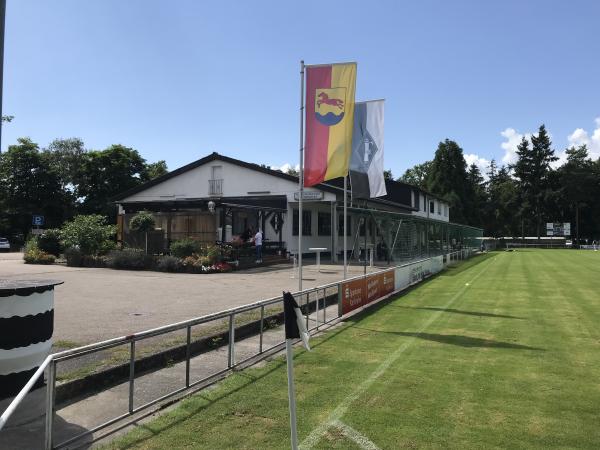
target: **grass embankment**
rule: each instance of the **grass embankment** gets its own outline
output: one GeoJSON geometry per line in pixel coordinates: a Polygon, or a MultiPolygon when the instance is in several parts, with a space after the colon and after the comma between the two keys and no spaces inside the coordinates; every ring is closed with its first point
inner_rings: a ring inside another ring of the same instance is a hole
{"type": "MultiPolygon", "coordinates": [[[[600,254],[573,250],[530,250],[481,256],[446,272],[402,296],[352,320],[313,342],[313,352],[297,349],[295,362],[300,440],[306,448],[513,448],[598,448],[600,444],[600,358],[600,254]]],[[[290,448],[285,362],[280,358],[262,367],[233,374],[213,389],[191,397],[173,411],[143,425],[109,446],[117,449],[242,448],[247,449],[290,448]]]]}

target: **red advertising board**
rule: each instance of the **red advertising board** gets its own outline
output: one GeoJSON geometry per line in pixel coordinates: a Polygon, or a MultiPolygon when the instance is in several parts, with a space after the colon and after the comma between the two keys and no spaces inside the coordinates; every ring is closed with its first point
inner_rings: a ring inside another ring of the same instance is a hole
{"type": "Polygon", "coordinates": [[[389,272],[380,273],[372,275],[367,278],[367,303],[372,302],[394,291],[394,271],[387,271],[389,272]]]}
{"type": "Polygon", "coordinates": [[[341,309],[340,314],[343,315],[366,304],[365,278],[360,279],[354,280],[342,283],[340,287],[341,291],[341,303],[340,301],[341,309]]]}
{"type": "Polygon", "coordinates": [[[394,271],[385,271],[387,272],[370,275],[367,277],[342,283],[340,288],[341,302],[340,301],[341,309],[340,313],[343,315],[347,313],[379,299],[384,296],[394,291],[394,271]]]}

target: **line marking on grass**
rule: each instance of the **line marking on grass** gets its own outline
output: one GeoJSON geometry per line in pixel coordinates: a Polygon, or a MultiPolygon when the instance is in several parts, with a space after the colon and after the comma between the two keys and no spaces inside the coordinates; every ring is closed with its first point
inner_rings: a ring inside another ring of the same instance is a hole
{"type": "MultiPolygon", "coordinates": [[[[308,450],[314,447],[328,429],[338,423],[353,402],[357,400],[378,378],[386,372],[415,341],[416,336],[406,341],[384,361],[380,364],[376,370],[366,379],[349,395],[332,411],[327,420],[312,431],[301,444],[300,448],[304,450],[308,450]]],[[[454,303],[466,290],[468,286],[473,283],[489,268],[491,264],[497,258],[492,258],[488,264],[464,286],[438,311],[430,316],[418,330],[416,334],[423,333],[439,318],[443,311],[454,303]]]]}
{"type": "Polygon", "coordinates": [[[349,426],[338,420],[332,423],[330,427],[334,427],[338,429],[348,438],[354,442],[360,447],[365,450],[380,450],[378,446],[363,435],[353,428],[349,426]]]}

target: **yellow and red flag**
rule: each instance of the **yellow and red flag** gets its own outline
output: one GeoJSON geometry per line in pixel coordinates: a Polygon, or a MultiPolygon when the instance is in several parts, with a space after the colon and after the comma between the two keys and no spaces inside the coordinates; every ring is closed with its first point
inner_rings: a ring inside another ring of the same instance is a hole
{"type": "Polygon", "coordinates": [[[356,75],[356,63],[342,63],[338,64],[306,66],[306,101],[305,106],[306,114],[305,149],[304,166],[304,186],[308,187],[330,179],[347,176],[352,148],[356,75]]]}

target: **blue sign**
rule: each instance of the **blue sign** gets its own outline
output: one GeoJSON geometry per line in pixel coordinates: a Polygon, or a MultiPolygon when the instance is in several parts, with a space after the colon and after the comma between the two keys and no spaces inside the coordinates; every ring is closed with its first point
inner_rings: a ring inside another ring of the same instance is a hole
{"type": "Polygon", "coordinates": [[[35,226],[43,226],[44,224],[44,216],[40,215],[33,215],[32,220],[32,224],[35,226]]]}

